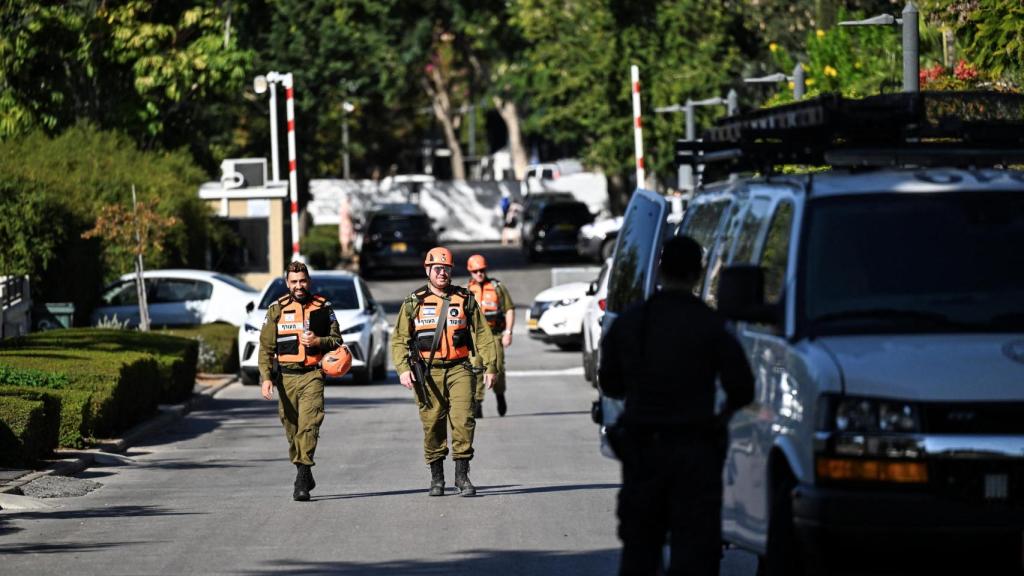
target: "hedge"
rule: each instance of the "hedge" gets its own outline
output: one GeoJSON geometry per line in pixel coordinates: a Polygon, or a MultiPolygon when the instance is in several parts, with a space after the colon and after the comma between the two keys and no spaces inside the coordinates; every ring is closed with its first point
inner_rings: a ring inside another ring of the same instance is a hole
{"type": "Polygon", "coordinates": [[[85,444],[85,438],[90,435],[91,400],[94,393],[88,390],[64,389],[44,389],[28,386],[10,386],[0,385],[0,397],[16,396],[33,399],[38,395],[53,396],[59,400],[59,427],[57,445],[66,448],[82,448],[85,444]]]}
{"type": "Polygon", "coordinates": [[[4,397],[0,403],[0,462],[11,464],[30,464],[49,455],[55,446],[46,444],[48,437],[45,406],[44,401],[13,397],[4,397]]]}
{"type": "Polygon", "coordinates": [[[195,340],[199,343],[199,352],[198,369],[203,372],[234,374],[239,370],[238,345],[239,327],[225,323],[214,323],[187,327],[165,329],[161,332],[172,335],[195,340]]]}

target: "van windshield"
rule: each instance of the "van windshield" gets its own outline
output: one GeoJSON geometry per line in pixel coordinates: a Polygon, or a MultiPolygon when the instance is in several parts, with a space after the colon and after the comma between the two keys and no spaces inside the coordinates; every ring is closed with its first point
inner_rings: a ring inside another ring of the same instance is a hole
{"type": "Polygon", "coordinates": [[[907,333],[977,331],[995,332],[1024,331],[1024,193],[973,192],[967,193],[873,195],[815,200],[810,206],[802,260],[801,316],[812,335],[890,332],[907,333]]]}

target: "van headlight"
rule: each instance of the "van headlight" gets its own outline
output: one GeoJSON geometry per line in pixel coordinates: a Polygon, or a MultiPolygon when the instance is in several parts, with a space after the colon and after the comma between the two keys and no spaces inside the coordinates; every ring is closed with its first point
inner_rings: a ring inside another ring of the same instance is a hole
{"type": "Polygon", "coordinates": [[[825,395],[820,400],[815,465],[818,478],[828,481],[922,483],[928,481],[927,464],[923,459],[925,452],[918,436],[921,431],[920,407],[915,403],[884,399],[825,395]]]}

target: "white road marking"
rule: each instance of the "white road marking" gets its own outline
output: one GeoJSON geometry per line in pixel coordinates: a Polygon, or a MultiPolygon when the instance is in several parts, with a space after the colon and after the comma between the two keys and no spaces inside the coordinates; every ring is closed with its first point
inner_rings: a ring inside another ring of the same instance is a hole
{"type": "Polygon", "coordinates": [[[582,366],[572,368],[552,370],[533,370],[511,371],[506,372],[506,377],[529,377],[552,376],[583,375],[584,371],[582,366]]]}

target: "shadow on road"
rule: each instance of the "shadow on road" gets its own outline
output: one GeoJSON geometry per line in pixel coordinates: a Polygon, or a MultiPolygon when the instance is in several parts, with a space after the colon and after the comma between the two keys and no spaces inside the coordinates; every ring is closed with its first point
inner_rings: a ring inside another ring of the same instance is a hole
{"type": "Polygon", "coordinates": [[[554,550],[495,550],[479,549],[465,551],[462,557],[439,561],[409,560],[390,561],[378,563],[366,563],[351,561],[323,562],[310,562],[296,559],[276,560],[263,567],[256,568],[256,573],[276,573],[285,571],[290,574],[354,574],[374,576],[399,574],[406,575],[469,575],[486,574],[492,576],[534,574],[556,574],[560,576],[608,574],[616,573],[619,559],[619,549],[609,549],[580,552],[566,552],[554,550]]]}

